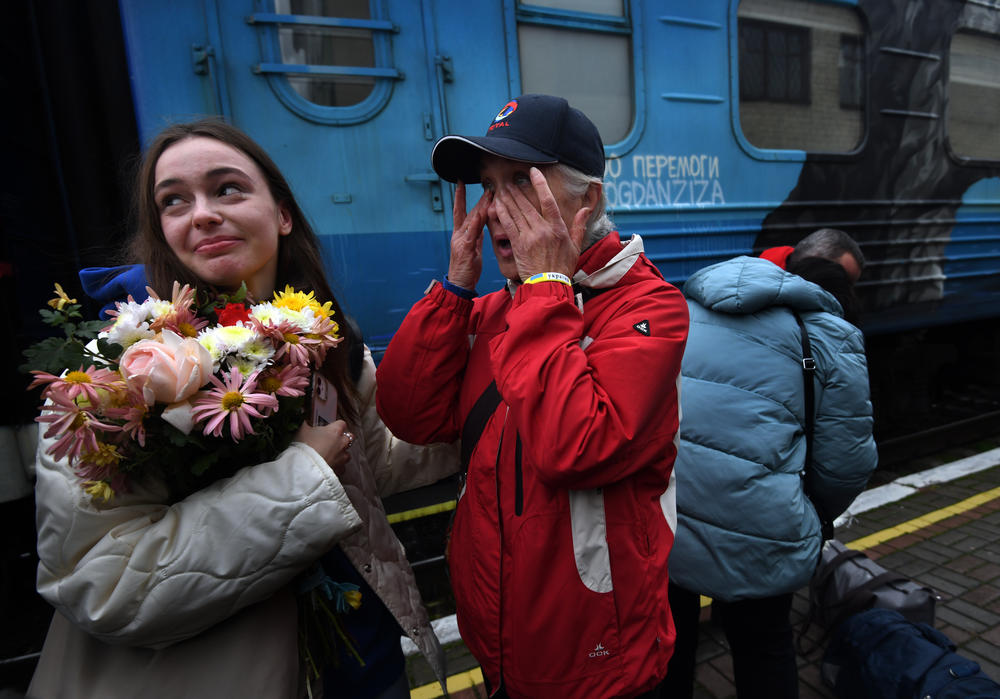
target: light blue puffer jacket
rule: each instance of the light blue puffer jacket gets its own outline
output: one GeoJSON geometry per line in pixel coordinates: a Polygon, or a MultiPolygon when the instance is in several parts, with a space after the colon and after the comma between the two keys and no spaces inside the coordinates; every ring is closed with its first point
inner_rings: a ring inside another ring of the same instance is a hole
{"type": "Polygon", "coordinates": [[[757,598],[794,591],[808,582],[818,560],[821,544],[819,517],[803,491],[802,472],[806,454],[801,333],[790,308],[796,309],[806,323],[817,368],[815,376],[815,415],[812,463],[807,471],[816,502],[832,518],[841,513],[864,487],[877,462],[862,332],[843,319],[840,304],[822,288],[759,258],[741,257],[698,270],[683,287],[690,304],[690,334],[682,366],[680,449],[675,465],[679,524],[669,564],[670,579],[688,589],[721,600],[757,598]]]}

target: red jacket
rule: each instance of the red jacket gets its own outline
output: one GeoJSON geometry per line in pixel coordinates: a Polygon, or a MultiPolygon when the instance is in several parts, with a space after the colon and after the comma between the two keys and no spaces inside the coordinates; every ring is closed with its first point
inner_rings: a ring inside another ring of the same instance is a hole
{"type": "Polygon", "coordinates": [[[493,380],[503,400],[490,418],[471,456],[466,483],[458,503],[450,545],[451,577],[461,635],[495,689],[501,682],[511,697],[586,697],[629,696],[652,689],[665,675],[675,636],[667,601],[667,565],[676,517],[672,472],[678,431],[677,381],[688,328],[687,306],[679,291],[667,283],[643,253],[638,235],[625,246],[614,232],[584,252],[575,280],[596,292],[580,309],[570,286],[549,282],[506,289],[469,301],[436,286],[409,312],[378,368],[377,405],[383,420],[399,438],[418,443],[455,440],[476,400],[493,380]]]}

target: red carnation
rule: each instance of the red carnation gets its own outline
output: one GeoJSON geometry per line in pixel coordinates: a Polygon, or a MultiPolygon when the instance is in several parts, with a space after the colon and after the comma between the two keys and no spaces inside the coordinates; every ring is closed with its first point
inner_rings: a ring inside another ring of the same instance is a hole
{"type": "Polygon", "coordinates": [[[233,326],[242,321],[244,322],[249,321],[250,316],[250,312],[243,304],[237,303],[228,303],[225,307],[220,310],[216,309],[216,314],[218,315],[220,324],[224,326],[233,326]]]}

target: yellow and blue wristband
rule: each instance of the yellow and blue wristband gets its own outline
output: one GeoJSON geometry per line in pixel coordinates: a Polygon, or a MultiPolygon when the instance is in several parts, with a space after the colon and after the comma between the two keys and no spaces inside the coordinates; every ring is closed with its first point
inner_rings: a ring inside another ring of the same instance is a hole
{"type": "Polygon", "coordinates": [[[545,272],[543,273],[536,274],[524,280],[524,284],[532,284],[549,281],[561,283],[572,287],[572,283],[569,277],[561,273],[549,272],[545,272]]]}

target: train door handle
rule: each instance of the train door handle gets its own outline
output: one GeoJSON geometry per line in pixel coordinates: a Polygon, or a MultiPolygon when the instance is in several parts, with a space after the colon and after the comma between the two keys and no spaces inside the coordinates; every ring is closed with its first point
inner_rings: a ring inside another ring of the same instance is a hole
{"type": "Polygon", "coordinates": [[[444,211],[440,179],[438,175],[432,171],[413,173],[404,176],[404,180],[408,183],[420,183],[424,182],[430,184],[430,193],[432,210],[436,212],[440,212],[444,211]]]}
{"type": "Polygon", "coordinates": [[[191,47],[192,67],[194,74],[207,78],[211,87],[211,93],[214,100],[213,111],[218,114],[227,115],[229,111],[227,102],[223,98],[223,88],[221,82],[220,69],[214,47],[208,44],[196,44],[191,47]]]}

